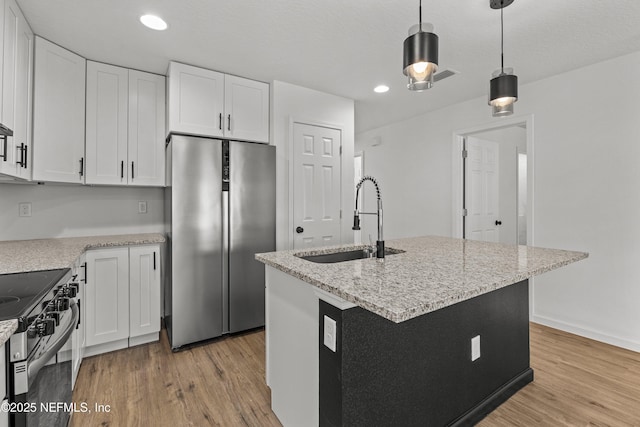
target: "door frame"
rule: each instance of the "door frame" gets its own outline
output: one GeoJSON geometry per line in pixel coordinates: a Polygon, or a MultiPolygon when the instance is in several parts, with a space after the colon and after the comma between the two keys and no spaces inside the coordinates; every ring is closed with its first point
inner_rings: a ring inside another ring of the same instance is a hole
{"type": "MultiPolygon", "coordinates": [[[[294,202],[295,204],[294,193],[294,143],[293,139],[294,131],[294,124],[300,124],[327,128],[337,130],[340,134],[340,146],[341,150],[340,159],[340,233],[340,243],[343,243],[345,239],[344,232],[344,215],[342,214],[344,210],[344,177],[345,173],[343,144],[344,140],[345,126],[340,124],[331,123],[315,120],[311,120],[293,116],[289,116],[289,120],[287,140],[289,161],[288,170],[288,224],[287,237],[289,249],[294,249],[294,202]]],[[[354,160],[350,159],[351,163],[354,160]]]]}
{"type": "MultiPolygon", "coordinates": [[[[527,246],[534,246],[534,240],[534,114],[529,115],[503,118],[497,121],[459,130],[453,132],[452,157],[452,236],[456,238],[462,238],[463,222],[464,173],[462,152],[463,148],[463,141],[466,136],[488,131],[498,130],[511,127],[524,125],[526,133],[527,165],[527,246]]],[[[534,279],[532,276],[529,280],[529,318],[533,319],[534,307],[534,279]]]]}
{"type": "Polygon", "coordinates": [[[478,133],[503,129],[518,126],[525,126],[526,136],[527,160],[527,245],[532,246],[534,242],[533,236],[534,220],[533,216],[534,208],[534,116],[532,115],[520,116],[501,119],[497,122],[493,122],[458,130],[453,132],[452,143],[452,237],[461,239],[463,235],[463,215],[464,177],[463,159],[462,155],[464,138],[478,133]]]}

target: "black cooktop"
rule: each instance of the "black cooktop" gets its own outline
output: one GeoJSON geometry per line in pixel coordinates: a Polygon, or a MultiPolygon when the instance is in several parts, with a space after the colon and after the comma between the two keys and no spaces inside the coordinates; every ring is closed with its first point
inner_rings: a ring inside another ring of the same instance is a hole
{"type": "Polygon", "coordinates": [[[9,274],[0,275],[0,320],[4,320],[15,319],[26,316],[32,309],[65,275],[71,269],[67,268],[65,269],[45,270],[21,273],[9,274]]]}

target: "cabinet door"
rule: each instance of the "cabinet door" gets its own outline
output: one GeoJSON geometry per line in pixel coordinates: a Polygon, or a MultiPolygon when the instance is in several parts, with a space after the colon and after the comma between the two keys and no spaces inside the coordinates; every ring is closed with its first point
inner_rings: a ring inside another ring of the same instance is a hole
{"type": "Polygon", "coordinates": [[[127,152],[128,88],[128,69],[105,64],[87,61],[86,126],[86,184],[105,184],[118,185],[127,183],[127,167],[128,163],[127,152]]]}
{"type": "Polygon", "coordinates": [[[34,104],[33,127],[33,180],[78,183],[84,182],[85,88],[85,59],[48,41],[36,36],[35,41],[34,104]]]}
{"type": "Polygon", "coordinates": [[[169,80],[169,96],[168,109],[169,132],[175,132],[196,135],[218,137],[223,137],[224,74],[179,63],[171,62],[169,66],[168,76],[169,80]]]}
{"type": "Polygon", "coordinates": [[[128,166],[129,184],[145,186],[164,186],[165,164],[165,77],[157,75],[133,70],[129,70],[129,79],[128,160],[128,166]]]}
{"type": "Polygon", "coordinates": [[[32,129],[32,113],[33,77],[33,51],[34,36],[24,16],[20,13],[18,23],[17,54],[16,77],[16,92],[15,113],[16,127],[14,130],[14,139],[17,151],[17,155],[21,158],[17,160],[17,176],[24,179],[31,179],[32,129]]]}
{"type": "Polygon", "coordinates": [[[116,249],[93,250],[86,252],[86,272],[87,276],[86,287],[86,315],[85,322],[86,330],[86,346],[91,346],[128,338],[129,334],[129,257],[127,248],[118,248],[116,249]]]}
{"type": "Polygon", "coordinates": [[[237,140],[244,140],[269,143],[269,84],[229,75],[225,75],[225,122],[224,127],[225,137],[237,140]]]}
{"type": "Polygon", "coordinates": [[[73,272],[72,274],[77,275],[73,282],[78,284],[78,291],[76,296],[76,300],[79,311],[79,317],[78,324],[72,335],[72,389],[74,389],[83,356],[85,333],[85,291],[84,293],[85,285],[82,280],[84,277],[84,269],[79,266],[84,265],[85,255],[82,255],[74,264],[72,268],[73,272]]]}
{"type": "Polygon", "coordinates": [[[160,331],[160,257],[159,246],[138,246],[129,248],[130,254],[130,327],[129,331],[130,337],[140,336],[160,331]]]}
{"type": "Polygon", "coordinates": [[[0,172],[8,175],[15,176],[17,171],[17,166],[16,162],[20,162],[20,156],[16,146],[16,128],[15,103],[17,98],[16,87],[16,78],[18,35],[18,23],[21,13],[17,5],[14,0],[6,0],[4,4],[4,32],[3,36],[4,40],[3,52],[2,97],[2,123],[10,129],[14,131],[14,136],[8,136],[6,146],[3,142],[0,148],[2,159],[0,162],[0,172]]]}

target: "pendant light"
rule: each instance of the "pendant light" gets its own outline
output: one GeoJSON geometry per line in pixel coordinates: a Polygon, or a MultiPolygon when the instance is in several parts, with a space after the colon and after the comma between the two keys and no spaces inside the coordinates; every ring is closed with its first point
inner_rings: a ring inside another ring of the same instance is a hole
{"type": "Polygon", "coordinates": [[[414,91],[423,91],[432,87],[434,75],[438,68],[438,36],[433,33],[433,25],[428,23],[422,24],[422,15],[421,0],[420,0],[419,11],[419,24],[412,26],[409,30],[409,37],[404,40],[403,68],[403,72],[408,78],[407,89],[414,91]]]}
{"type": "Polygon", "coordinates": [[[500,9],[501,15],[501,68],[493,72],[490,82],[489,104],[492,108],[492,113],[493,117],[501,117],[513,114],[513,104],[518,100],[518,80],[517,76],[513,74],[513,68],[504,68],[504,29],[503,12],[504,8],[511,4],[514,0],[490,0],[490,7],[493,9],[500,9]]]}

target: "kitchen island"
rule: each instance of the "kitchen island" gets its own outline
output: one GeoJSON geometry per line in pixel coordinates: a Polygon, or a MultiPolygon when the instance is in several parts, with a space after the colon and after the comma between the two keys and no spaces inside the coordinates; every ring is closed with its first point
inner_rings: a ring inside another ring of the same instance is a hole
{"type": "Polygon", "coordinates": [[[387,247],[403,252],[387,256],[383,263],[374,258],[327,264],[310,262],[301,256],[354,250],[363,246],[349,245],[305,251],[285,251],[256,255],[257,259],[266,264],[266,322],[267,382],[272,392],[272,408],[284,426],[351,425],[464,425],[476,422],[534,378],[529,363],[528,309],[529,301],[528,278],[586,258],[586,253],[434,237],[419,237],[387,241],[387,247]]]}

